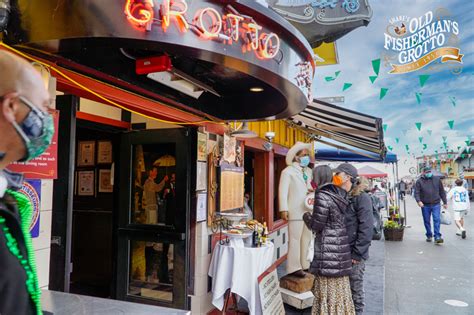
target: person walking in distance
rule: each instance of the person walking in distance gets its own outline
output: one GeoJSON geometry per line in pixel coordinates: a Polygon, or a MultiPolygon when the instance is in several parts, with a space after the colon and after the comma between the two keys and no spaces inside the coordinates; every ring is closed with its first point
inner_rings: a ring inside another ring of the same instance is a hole
{"type": "Polygon", "coordinates": [[[368,188],[368,181],[361,182],[358,176],[357,170],[352,164],[344,163],[338,166],[335,170],[334,182],[337,183],[340,187],[349,192],[349,199],[350,203],[345,215],[348,238],[351,250],[352,270],[350,277],[350,283],[355,311],[357,315],[363,314],[365,303],[365,296],[363,284],[365,269],[365,262],[369,257],[369,249],[373,235],[373,212],[372,201],[369,195],[365,192],[368,188]]]}
{"type": "Polygon", "coordinates": [[[426,232],[426,242],[432,242],[433,234],[431,227],[431,217],[433,217],[433,223],[435,244],[442,244],[444,241],[440,232],[440,215],[441,209],[440,202],[443,201],[443,207],[447,210],[447,201],[446,194],[441,179],[438,177],[434,177],[430,167],[424,167],[422,175],[416,182],[415,187],[415,200],[421,208],[426,232]]]}
{"type": "Polygon", "coordinates": [[[469,199],[468,192],[464,186],[463,188],[463,179],[457,179],[455,182],[455,186],[448,192],[447,197],[448,200],[452,199],[452,205],[454,213],[454,217],[455,223],[458,228],[458,230],[456,234],[462,236],[462,240],[466,238],[466,231],[464,227],[464,217],[470,209],[470,203],[469,199]]]}

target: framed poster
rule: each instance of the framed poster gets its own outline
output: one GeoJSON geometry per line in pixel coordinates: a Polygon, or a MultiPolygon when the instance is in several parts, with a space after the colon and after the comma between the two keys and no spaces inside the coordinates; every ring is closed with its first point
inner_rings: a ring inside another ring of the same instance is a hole
{"type": "Polygon", "coordinates": [[[243,208],[244,204],[244,168],[233,165],[227,164],[222,164],[220,168],[220,172],[218,174],[219,192],[218,196],[219,200],[218,204],[219,206],[219,211],[228,211],[236,209],[243,208]]]}
{"type": "Polygon", "coordinates": [[[111,170],[107,169],[100,169],[99,172],[99,183],[98,192],[103,193],[109,193],[113,192],[112,174],[111,170]]]}
{"type": "Polygon", "coordinates": [[[207,134],[199,132],[197,134],[197,160],[200,161],[207,161],[207,134]]]}
{"type": "Polygon", "coordinates": [[[94,190],[95,178],[95,172],[93,171],[79,171],[78,174],[78,195],[81,196],[94,196],[95,188],[94,190]]]}
{"type": "Polygon", "coordinates": [[[196,207],[197,215],[196,213],[197,221],[198,222],[207,221],[207,194],[206,192],[204,193],[198,193],[197,196],[197,203],[196,207]]]}
{"type": "Polygon", "coordinates": [[[94,166],[95,164],[95,141],[80,141],[79,144],[78,149],[77,162],[77,166],[94,166]]]}
{"type": "Polygon", "coordinates": [[[199,191],[203,191],[207,189],[207,163],[205,162],[197,162],[196,181],[196,190],[199,191]]]}
{"type": "Polygon", "coordinates": [[[97,159],[97,163],[100,164],[109,164],[113,162],[112,153],[112,142],[110,141],[98,141],[97,159]]]}
{"type": "Polygon", "coordinates": [[[230,164],[234,164],[236,160],[236,148],[237,142],[236,138],[231,136],[227,134],[224,134],[224,140],[223,159],[224,161],[230,164]]]}

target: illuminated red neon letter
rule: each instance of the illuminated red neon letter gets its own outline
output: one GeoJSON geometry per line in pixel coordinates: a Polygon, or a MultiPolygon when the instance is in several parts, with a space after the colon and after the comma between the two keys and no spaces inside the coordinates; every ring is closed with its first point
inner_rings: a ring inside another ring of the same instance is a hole
{"type": "Polygon", "coordinates": [[[184,32],[190,28],[187,22],[185,16],[185,12],[186,14],[188,8],[187,4],[185,0],[163,0],[161,7],[160,12],[162,19],[162,27],[164,32],[166,32],[170,24],[171,17],[175,18],[180,27],[180,31],[184,32]]]}
{"type": "Polygon", "coordinates": [[[249,32],[252,38],[251,41],[251,46],[253,50],[257,50],[259,46],[259,39],[258,32],[263,28],[257,24],[253,23],[249,23],[248,26],[249,32]]]}
{"type": "Polygon", "coordinates": [[[141,26],[143,26],[153,20],[154,15],[153,6],[153,0],[145,0],[139,3],[135,1],[131,0],[127,0],[124,11],[128,19],[132,22],[141,26]]]}
{"type": "Polygon", "coordinates": [[[239,27],[240,21],[244,20],[244,18],[240,16],[232,14],[227,14],[226,17],[230,19],[231,29],[231,37],[234,41],[238,41],[239,39],[239,27]]]}
{"type": "Polygon", "coordinates": [[[273,33],[269,33],[271,34],[262,34],[260,39],[262,44],[261,45],[261,54],[264,58],[269,59],[271,59],[275,57],[278,52],[280,48],[280,41],[279,37],[275,34],[273,33]],[[272,39],[273,37],[274,41],[272,39]]]}
{"type": "Polygon", "coordinates": [[[214,9],[208,7],[200,11],[196,17],[198,25],[202,32],[204,37],[213,38],[218,37],[221,31],[222,27],[222,19],[219,13],[214,9]],[[204,22],[205,16],[209,17],[211,21],[209,26],[204,22]]]}

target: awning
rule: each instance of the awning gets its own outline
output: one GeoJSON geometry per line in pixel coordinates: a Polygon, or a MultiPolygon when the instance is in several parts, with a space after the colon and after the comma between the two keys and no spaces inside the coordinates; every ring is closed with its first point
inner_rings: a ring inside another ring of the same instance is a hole
{"type": "Polygon", "coordinates": [[[387,173],[385,173],[374,168],[370,166],[365,166],[359,169],[358,170],[358,175],[361,176],[368,178],[383,178],[388,176],[387,173]]]}
{"type": "MultiPolygon", "coordinates": [[[[322,101],[317,100],[313,100],[312,104],[308,105],[304,111],[297,115],[290,118],[290,121],[309,132],[322,137],[363,150],[375,153],[384,158],[386,151],[383,139],[382,119],[354,111],[322,101]]],[[[340,147],[330,141],[321,139],[317,141],[336,147],[340,147]]]]}
{"type": "Polygon", "coordinates": [[[316,160],[321,161],[332,161],[355,162],[369,162],[392,163],[397,163],[397,155],[393,153],[389,152],[388,151],[384,159],[381,158],[380,155],[370,152],[361,152],[357,150],[353,150],[349,151],[332,148],[322,148],[316,150],[316,160]]]}

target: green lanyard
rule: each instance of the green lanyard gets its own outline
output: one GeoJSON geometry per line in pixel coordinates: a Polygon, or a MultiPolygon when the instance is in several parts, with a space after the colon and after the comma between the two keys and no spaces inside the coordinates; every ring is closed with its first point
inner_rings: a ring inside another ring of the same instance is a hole
{"type": "Polygon", "coordinates": [[[17,241],[10,232],[8,227],[6,225],[6,220],[0,215],[0,227],[3,231],[7,242],[7,246],[12,255],[16,257],[25,271],[27,276],[26,285],[27,291],[33,301],[36,308],[36,312],[38,315],[42,314],[41,305],[41,291],[39,287],[37,275],[36,264],[33,247],[29,226],[31,219],[32,211],[32,207],[31,203],[25,195],[11,190],[7,190],[8,193],[16,199],[21,221],[20,221],[22,233],[24,237],[27,253],[27,257],[22,257],[17,241]]]}

